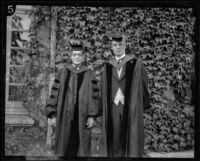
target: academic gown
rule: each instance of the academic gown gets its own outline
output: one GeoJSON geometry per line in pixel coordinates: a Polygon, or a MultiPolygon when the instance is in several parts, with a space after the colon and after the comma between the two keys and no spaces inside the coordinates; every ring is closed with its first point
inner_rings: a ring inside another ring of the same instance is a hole
{"type": "Polygon", "coordinates": [[[126,55],[125,59],[119,64],[113,59],[106,63],[103,70],[102,75],[102,87],[101,91],[102,95],[102,113],[103,117],[102,124],[102,137],[100,143],[100,156],[108,156],[113,157],[112,152],[113,148],[112,144],[113,134],[113,127],[111,113],[112,103],[111,92],[112,82],[113,68],[120,68],[121,66],[125,66],[125,73],[126,77],[125,84],[125,89],[124,94],[125,98],[123,114],[123,132],[124,138],[123,136],[124,143],[122,151],[124,152],[124,157],[142,157],[144,152],[144,135],[143,110],[150,108],[148,88],[148,82],[146,70],[139,59],[137,59],[133,56],[126,55]]]}
{"type": "Polygon", "coordinates": [[[98,116],[98,111],[97,106],[91,98],[92,97],[90,88],[91,76],[93,72],[86,67],[77,68],[71,65],[60,70],[57,75],[55,79],[53,84],[51,93],[50,98],[47,102],[46,109],[46,114],[48,118],[56,117],[55,143],[55,155],[62,157],[90,156],[91,150],[90,148],[91,144],[91,130],[86,127],[86,124],[88,116],[98,116]],[[88,108],[92,106],[94,108],[88,108]]]}

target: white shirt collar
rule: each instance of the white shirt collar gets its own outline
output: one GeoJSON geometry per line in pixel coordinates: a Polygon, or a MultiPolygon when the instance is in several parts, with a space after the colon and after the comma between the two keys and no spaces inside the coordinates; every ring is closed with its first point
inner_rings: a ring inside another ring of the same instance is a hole
{"type": "Polygon", "coordinates": [[[117,61],[123,58],[124,56],[125,58],[125,52],[122,56],[118,57],[115,56],[115,57],[117,61]]]}

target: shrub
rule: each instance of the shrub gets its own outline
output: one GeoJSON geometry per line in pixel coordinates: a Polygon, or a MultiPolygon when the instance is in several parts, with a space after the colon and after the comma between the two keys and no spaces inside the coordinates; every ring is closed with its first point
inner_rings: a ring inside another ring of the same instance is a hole
{"type": "Polygon", "coordinates": [[[48,150],[45,146],[46,136],[46,128],[44,129],[42,129],[38,127],[7,127],[6,125],[5,130],[5,155],[20,156],[32,155],[35,156],[43,156],[47,155],[48,150]]]}

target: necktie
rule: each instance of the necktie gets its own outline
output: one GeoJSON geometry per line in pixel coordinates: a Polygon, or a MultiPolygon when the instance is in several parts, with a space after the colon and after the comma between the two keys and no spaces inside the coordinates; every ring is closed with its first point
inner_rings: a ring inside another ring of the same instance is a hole
{"type": "Polygon", "coordinates": [[[120,78],[122,70],[122,66],[121,68],[117,68],[118,79],[119,78],[120,78]]]}

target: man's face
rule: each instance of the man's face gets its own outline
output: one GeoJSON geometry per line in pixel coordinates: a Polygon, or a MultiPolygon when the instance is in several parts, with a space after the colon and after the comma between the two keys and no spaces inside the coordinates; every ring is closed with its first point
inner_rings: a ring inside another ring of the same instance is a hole
{"type": "Polygon", "coordinates": [[[77,65],[81,64],[84,60],[84,58],[83,51],[73,51],[72,50],[71,59],[73,63],[73,64],[77,65]]]}
{"type": "Polygon", "coordinates": [[[121,42],[113,41],[112,40],[111,48],[113,51],[114,55],[119,57],[125,53],[125,50],[126,46],[125,41],[119,41],[121,42]]]}

